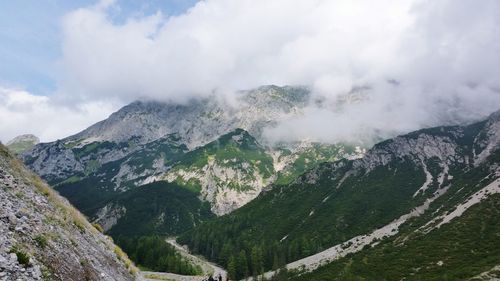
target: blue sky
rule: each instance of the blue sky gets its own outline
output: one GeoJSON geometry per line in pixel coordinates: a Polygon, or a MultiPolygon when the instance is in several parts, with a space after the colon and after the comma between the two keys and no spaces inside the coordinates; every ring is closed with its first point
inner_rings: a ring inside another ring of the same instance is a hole
{"type": "MultiPolygon", "coordinates": [[[[81,0],[64,1],[60,0],[0,0],[0,85],[6,87],[21,88],[38,95],[50,95],[56,88],[56,77],[55,70],[58,60],[61,56],[61,18],[67,13],[81,7],[85,7],[96,4],[97,1],[81,0]]],[[[117,0],[117,8],[113,9],[111,16],[113,20],[118,23],[131,16],[152,14],[159,11],[166,15],[176,15],[182,13],[195,4],[197,0],[153,0],[149,1],[117,0]]]]}

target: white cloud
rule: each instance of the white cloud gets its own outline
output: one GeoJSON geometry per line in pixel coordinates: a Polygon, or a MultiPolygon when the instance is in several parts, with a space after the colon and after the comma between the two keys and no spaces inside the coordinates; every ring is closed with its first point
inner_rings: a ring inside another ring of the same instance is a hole
{"type": "Polygon", "coordinates": [[[293,0],[204,0],[180,16],[169,17],[159,13],[129,18],[125,23],[117,24],[110,19],[109,10],[121,3],[108,0],[92,7],[79,9],[65,16],[62,22],[64,35],[58,98],[85,103],[117,99],[125,103],[143,97],[181,102],[193,97],[206,96],[216,89],[246,89],[265,84],[302,84],[312,86],[318,98],[325,100],[322,107],[311,106],[304,118],[290,121],[303,126],[284,124],[269,135],[277,139],[289,136],[306,136],[314,138],[334,140],[357,137],[359,133],[376,132],[384,136],[447,122],[468,121],[482,117],[500,107],[500,0],[446,0],[293,0]],[[360,86],[370,87],[362,101],[336,111],[331,106],[352,89],[360,86]]]}
{"type": "Polygon", "coordinates": [[[87,103],[83,103],[75,107],[69,107],[58,103],[46,96],[37,96],[22,90],[0,88],[0,116],[2,123],[0,127],[0,140],[5,143],[11,139],[21,134],[31,133],[37,136],[43,141],[51,141],[71,135],[90,125],[107,117],[107,116],[117,108],[110,103],[97,102],[87,103]]]}
{"type": "Polygon", "coordinates": [[[86,97],[114,96],[129,101],[144,96],[167,100],[181,101],[194,96],[206,95],[216,88],[244,89],[266,84],[311,84],[340,76],[346,77],[351,83],[377,76],[381,69],[395,56],[402,34],[414,19],[408,12],[413,1],[380,0],[376,4],[372,1],[323,1],[297,0],[292,3],[287,0],[209,0],[200,2],[184,14],[176,17],[166,17],[160,13],[142,17],[131,18],[123,24],[114,24],[107,14],[107,9],[93,7],[74,11],[65,17],[62,67],[67,74],[61,81],[63,88],[86,97]]]}

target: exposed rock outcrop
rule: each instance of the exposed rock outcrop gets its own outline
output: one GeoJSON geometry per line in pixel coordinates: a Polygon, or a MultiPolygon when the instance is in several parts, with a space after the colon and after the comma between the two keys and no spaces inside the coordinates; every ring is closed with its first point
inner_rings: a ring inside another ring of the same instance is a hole
{"type": "Polygon", "coordinates": [[[63,198],[56,193],[39,178],[31,172],[24,168],[20,161],[13,157],[4,146],[0,145],[0,280],[134,280],[132,273],[135,268],[128,259],[110,239],[102,234],[95,228],[75,209],[63,198]]]}

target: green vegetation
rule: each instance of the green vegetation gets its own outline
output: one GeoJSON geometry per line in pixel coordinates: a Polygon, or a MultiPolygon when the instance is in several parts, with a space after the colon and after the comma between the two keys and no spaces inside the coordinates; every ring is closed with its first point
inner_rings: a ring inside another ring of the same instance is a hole
{"type": "Polygon", "coordinates": [[[158,280],[163,281],[175,281],[174,279],[163,277],[157,274],[146,274],[144,277],[148,279],[158,280]]]}
{"type": "Polygon", "coordinates": [[[28,253],[20,246],[18,245],[16,245],[12,247],[9,252],[15,254],[19,263],[20,264],[26,267],[30,265],[30,257],[28,253]]]}
{"type": "Polygon", "coordinates": [[[44,248],[48,245],[48,241],[47,237],[41,234],[40,234],[36,236],[35,237],[34,239],[35,241],[39,247],[44,248]]]}
{"type": "Polygon", "coordinates": [[[119,219],[117,223],[108,233],[114,237],[121,235],[133,236],[157,234],[164,235],[173,235],[181,233],[210,218],[214,217],[210,210],[209,203],[201,201],[196,193],[181,187],[175,184],[161,181],[156,182],[136,188],[119,195],[116,199],[111,201],[114,206],[123,206],[126,210],[125,215],[119,219]]]}
{"type": "Polygon", "coordinates": [[[123,262],[125,266],[134,277],[137,274],[138,270],[134,263],[130,260],[128,256],[119,246],[115,245],[113,250],[119,260],[123,262]]]}
{"type": "MultiPolygon", "coordinates": [[[[436,178],[443,170],[442,161],[435,157],[425,160],[425,165],[434,178],[427,190],[413,197],[414,193],[422,186],[426,178],[420,160],[410,155],[393,157],[383,165],[374,166],[370,171],[352,168],[353,161],[342,160],[334,163],[326,163],[302,176],[292,184],[275,186],[250,203],[230,214],[205,223],[177,238],[180,243],[187,244],[193,251],[227,267],[234,279],[250,275],[257,275],[261,272],[260,259],[253,257],[251,253],[255,249],[262,254],[262,263],[264,270],[278,269],[285,264],[318,252],[356,236],[367,233],[385,225],[420,205],[438,189],[450,184],[450,179],[445,180],[441,186],[436,178]]],[[[495,152],[486,164],[475,168],[463,162],[458,161],[450,167],[449,173],[454,176],[449,191],[431,205],[431,210],[420,217],[412,220],[412,227],[425,224],[437,211],[442,212],[463,201],[494,178],[487,177],[491,172],[490,168],[500,162],[499,152],[495,152]]],[[[449,141],[460,145],[457,149],[460,156],[468,157],[472,156],[472,142],[484,126],[484,122],[465,127],[442,127],[423,130],[406,136],[410,140],[423,133],[447,137],[449,141]]],[[[375,149],[383,151],[390,156],[393,139],[375,145],[375,149]]],[[[368,280],[376,279],[377,275],[362,277],[368,280]]],[[[344,275],[346,281],[351,275],[344,275]]]]}
{"type": "Polygon", "coordinates": [[[346,153],[354,153],[354,147],[340,144],[330,145],[318,143],[314,143],[302,151],[298,152],[293,155],[291,151],[285,148],[280,149],[281,157],[295,157],[294,161],[283,170],[277,173],[277,178],[274,183],[277,185],[284,185],[290,183],[305,172],[318,166],[322,163],[329,162],[333,162],[342,159],[346,153]]]}
{"type": "MultiPolygon", "coordinates": [[[[298,276],[296,272],[281,272],[274,280],[402,280],[462,280],[491,269],[500,258],[499,228],[496,220],[500,198],[496,196],[470,209],[464,216],[427,234],[417,231],[435,216],[452,210],[455,205],[463,201],[494,178],[488,176],[500,161],[500,152],[495,152],[483,166],[475,167],[466,161],[485,148],[473,141],[488,137],[480,132],[485,123],[481,122],[467,127],[440,127],[423,130],[402,136],[410,141],[424,133],[434,136],[446,137],[445,142],[458,145],[456,162],[449,167],[448,177],[441,186],[436,178],[443,170],[443,159],[436,157],[425,159],[424,165],[434,178],[427,190],[414,195],[426,180],[419,155],[399,156],[388,148],[396,142],[388,140],[375,145],[389,160],[369,170],[354,168],[355,162],[343,160],[332,163],[340,154],[340,147],[315,146],[299,155],[286,172],[279,173],[275,186],[235,212],[215,219],[209,205],[198,200],[201,182],[196,179],[183,180],[179,178],[176,184],[158,182],[127,190],[137,183],[130,181],[117,184],[114,179],[125,162],[132,170],[127,173],[139,174],[151,168],[161,154],[164,164],[173,167],[170,172],[198,170],[213,162],[220,166],[246,171],[244,180],[255,180],[256,173],[267,179],[274,175],[273,160],[247,131],[238,129],[204,146],[189,152],[181,145],[175,144],[173,139],[148,144],[125,159],[101,165],[95,162],[100,150],[137,147],[135,142],[120,144],[91,144],[74,150],[78,157],[88,160],[86,173],[81,173],[59,184],[58,189],[89,216],[95,215],[96,211],[105,206],[123,207],[126,211],[110,232],[137,263],[152,270],[165,270],[193,274],[198,271],[181,258],[160,236],[147,236],[183,234],[178,238],[179,243],[186,244],[194,251],[227,268],[231,279],[257,276],[268,270],[283,268],[285,264],[310,255],[387,224],[421,204],[438,189],[452,184],[446,194],[432,203],[428,211],[402,225],[399,235],[381,240],[377,246],[347,256],[312,273],[298,276]]],[[[243,184],[215,182],[239,190],[250,188],[243,184]]],[[[283,155],[289,156],[291,151],[283,151],[283,155]]],[[[446,158],[448,164],[455,160],[446,158]]],[[[116,250],[118,257],[123,252],[116,250]]]]}
{"type": "Polygon", "coordinates": [[[23,142],[18,142],[11,144],[7,146],[11,151],[17,154],[19,154],[32,148],[35,144],[31,141],[21,141],[23,142]]]}
{"type": "Polygon", "coordinates": [[[500,195],[495,195],[481,203],[472,207],[460,217],[426,234],[408,231],[394,238],[383,240],[381,244],[327,265],[311,273],[289,279],[295,281],[368,280],[467,280],[498,265],[500,258],[500,222],[498,218],[500,214],[500,195]],[[402,242],[405,237],[409,240],[402,242]]]}
{"type": "MultiPolygon", "coordinates": [[[[101,165],[98,160],[101,152],[111,150],[126,150],[137,145],[134,139],[128,142],[118,143],[105,142],[88,144],[79,148],[71,147],[77,158],[86,159],[84,162],[86,168],[84,172],[75,174],[63,179],[48,179],[63,196],[69,199],[71,203],[89,217],[93,217],[97,211],[106,205],[110,200],[114,199],[125,190],[136,187],[135,181],[129,181],[121,182],[118,190],[114,177],[118,175],[121,167],[125,163],[133,169],[133,173],[140,174],[146,169],[152,169],[154,161],[161,155],[163,156],[165,165],[175,163],[184,153],[187,148],[183,144],[178,144],[175,136],[168,136],[168,137],[149,143],[126,157],[122,159],[101,165]]],[[[139,177],[138,181],[144,179],[139,177]]]]}
{"type": "Polygon", "coordinates": [[[36,136],[28,134],[29,135],[23,135],[19,136],[8,142],[6,146],[9,150],[15,154],[21,154],[24,152],[29,150],[39,142],[39,140],[36,136]]]}
{"type": "Polygon", "coordinates": [[[422,203],[424,197],[412,198],[413,193],[425,182],[425,176],[421,168],[414,166],[411,161],[399,160],[360,176],[346,177],[341,185],[337,188],[344,176],[349,170],[350,161],[342,161],[337,164],[338,168],[333,168],[331,164],[325,164],[318,171],[318,180],[313,183],[301,182],[287,186],[277,186],[231,214],[209,221],[179,237],[179,242],[187,245],[194,251],[232,270],[233,278],[239,278],[249,275],[258,275],[264,270],[277,269],[287,263],[315,253],[386,224],[406,213],[414,207],[422,203]]]}
{"type": "Polygon", "coordinates": [[[81,180],[81,178],[80,177],[75,175],[76,176],[72,176],[60,183],[62,184],[66,184],[75,183],[81,180]]]}
{"type": "Polygon", "coordinates": [[[116,243],[122,247],[136,263],[149,269],[155,271],[176,273],[186,275],[202,275],[202,269],[198,266],[192,265],[179,254],[176,251],[174,247],[166,243],[165,239],[159,236],[152,236],[130,237],[120,236],[116,239],[116,243]]]}
{"type": "MultiPolygon", "coordinates": [[[[379,244],[372,248],[368,247],[357,253],[349,255],[325,266],[311,273],[298,276],[288,274],[288,280],[302,281],[329,280],[467,280],[498,265],[500,258],[500,222],[497,218],[500,214],[500,194],[495,194],[480,203],[473,206],[461,216],[442,226],[431,230],[440,220],[433,223],[428,223],[438,215],[447,214],[454,210],[456,206],[464,201],[480,189],[489,184],[496,178],[490,169],[500,162],[500,149],[491,154],[485,162],[476,167],[456,166],[452,167],[454,178],[450,181],[445,181],[444,185],[451,184],[447,192],[431,204],[429,210],[420,216],[412,219],[401,226],[399,235],[382,240],[379,244]]],[[[435,159],[429,159],[427,166],[432,174],[437,174],[435,159]]],[[[464,146],[463,153],[469,153],[468,146],[464,146]]],[[[284,280],[277,277],[272,280],[284,280]]],[[[442,133],[447,130],[438,130],[442,133]]]]}
{"type": "MultiPolygon", "coordinates": [[[[255,174],[259,174],[262,178],[267,179],[271,177],[274,173],[273,160],[266,152],[264,148],[247,132],[241,129],[237,129],[234,131],[222,136],[215,141],[187,153],[177,162],[170,173],[174,173],[180,170],[189,171],[198,171],[211,162],[215,163],[219,166],[226,167],[242,171],[243,177],[237,182],[220,182],[220,184],[236,190],[248,190],[254,188],[246,184],[256,180],[255,174]]],[[[191,190],[200,191],[201,187],[199,181],[195,180],[185,181],[179,177],[176,182],[181,185],[186,187],[191,190]]]]}
{"type": "Polygon", "coordinates": [[[104,233],[104,230],[100,224],[96,223],[92,223],[92,226],[97,230],[102,233],[104,233]]]}

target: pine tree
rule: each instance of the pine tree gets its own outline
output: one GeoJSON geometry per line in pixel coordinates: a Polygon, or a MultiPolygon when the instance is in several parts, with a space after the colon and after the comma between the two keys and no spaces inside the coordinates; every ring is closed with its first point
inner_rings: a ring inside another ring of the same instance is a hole
{"type": "Polygon", "coordinates": [[[240,278],[245,277],[249,275],[248,264],[246,251],[245,250],[241,250],[238,256],[237,262],[237,266],[238,278],[240,278]]]}
{"type": "Polygon", "coordinates": [[[262,252],[259,246],[254,246],[252,249],[251,255],[252,269],[252,273],[254,277],[255,278],[263,272],[263,261],[262,252]]]}
{"type": "Polygon", "coordinates": [[[238,278],[237,265],[236,259],[234,256],[230,256],[227,266],[228,273],[230,278],[234,280],[238,278]]]}

